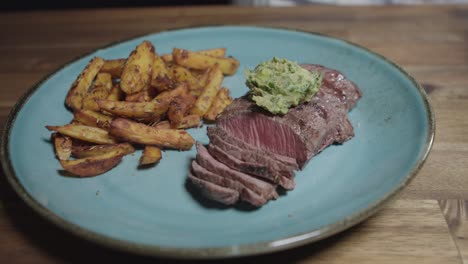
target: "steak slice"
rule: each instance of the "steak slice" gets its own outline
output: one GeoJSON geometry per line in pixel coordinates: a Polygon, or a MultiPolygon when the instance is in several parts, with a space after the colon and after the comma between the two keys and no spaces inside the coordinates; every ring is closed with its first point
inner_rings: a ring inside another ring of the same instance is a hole
{"type": "Polygon", "coordinates": [[[279,185],[287,190],[292,190],[295,186],[294,180],[289,178],[282,175],[277,171],[269,171],[266,166],[260,166],[256,163],[246,162],[238,159],[228,154],[215,145],[210,144],[208,149],[211,155],[224,164],[231,168],[239,171],[244,173],[254,175],[271,181],[279,185]]]}
{"type": "Polygon", "coordinates": [[[235,204],[239,199],[239,193],[235,190],[223,187],[201,179],[196,177],[190,173],[188,177],[191,182],[197,187],[206,198],[217,201],[224,204],[229,205],[235,204]]]}
{"type": "Polygon", "coordinates": [[[196,161],[192,161],[192,171],[194,176],[217,185],[227,188],[235,190],[240,193],[240,200],[245,201],[253,205],[258,207],[264,205],[268,201],[262,197],[258,194],[247,188],[242,184],[230,178],[221,176],[213,173],[200,166],[196,161]]]}
{"type": "Polygon", "coordinates": [[[294,158],[302,168],[309,159],[332,143],[342,143],[354,136],[353,128],[347,117],[347,112],[361,96],[361,93],[355,85],[345,79],[341,73],[316,65],[304,65],[310,69],[321,71],[325,79],[319,91],[311,102],[302,104],[289,110],[284,116],[273,115],[265,111],[245,96],[234,100],[232,104],[226,108],[217,121],[217,125],[226,130],[230,135],[256,147],[266,149],[272,152],[294,158]]]}
{"type": "Polygon", "coordinates": [[[207,170],[219,175],[230,178],[234,180],[239,182],[251,190],[260,195],[266,200],[275,199],[278,197],[278,193],[276,191],[276,186],[270,183],[266,182],[254,177],[238,171],[234,170],[222,163],[213,158],[208,151],[200,142],[196,142],[197,154],[196,159],[197,163],[207,170]]]}
{"type": "Polygon", "coordinates": [[[212,144],[217,146],[230,155],[236,158],[244,161],[257,163],[268,168],[269,171],[279,171],[285,176],[292,178],[294,174],[293,170],[297,169],[297,163],[295,163],[295,166],[290,164],[286,164],[273,158],[268,154],[263,151],[256,149],[257,150],[245,149],[226,140],[226,132],[219,132],[220,128],[209,127],[207,130],[207,133],[211,143],[212,144]]]}

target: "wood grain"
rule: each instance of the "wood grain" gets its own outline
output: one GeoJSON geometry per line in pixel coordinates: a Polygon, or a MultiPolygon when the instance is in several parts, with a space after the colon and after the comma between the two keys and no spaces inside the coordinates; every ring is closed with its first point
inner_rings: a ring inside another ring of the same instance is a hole
{"type": "MultiPolygon", "coordinates": [[[[270,263],[275,261],[306,263],[457,263],[468,262],[466,217],[468,194],[468,93],[468,5],[452,6],[425,6],[350,7],[316,6],[289,8],[259,8],[225,7],[111,9],[0,13],[0,24],[3,36],[0,40],[0,95],[0,125],[4,125],[8,112],[24,92],[34,84],[66,62],[102,46],[136,36],[173,28],[205,25],[234,24],[283,27],[322,33],[352,41],[382,54],[401,65],[420,82],[429,95],[435,113],[437,129],[433,150],[421,171],[399,197],[376,216],[352,229],[322,242],[270,255],[226,261],[236,263],[270,263]]],[[[18,263],[63,263],[92,261],[109,262],[169,262],[165,260],[139,257],[103,248],[70,235],[40,218],[18,198],[1,173],[0,182],[0,263],[10,263],[13,259],[18,263]]]]}
{"type": "Polygon", "coordinates": [[[459,200],[452,199],[448,200],[443,200],[439,201],[440,206],[447,222],[450,231],[456,244],[462,258],[466,262],[468,259],[468,200],[459,200]]]}

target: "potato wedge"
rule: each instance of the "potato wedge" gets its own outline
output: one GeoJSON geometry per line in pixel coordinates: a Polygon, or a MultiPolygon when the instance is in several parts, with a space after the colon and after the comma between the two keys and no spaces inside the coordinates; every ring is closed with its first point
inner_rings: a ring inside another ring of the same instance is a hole
{"type": "Polygon", "coordinates": [[[119,84],[115,84],[111,89],[107,98],[105,99],[109,100],[114,101],[119,101],[123,96],[123,91],[121,89],[119,84]]]}
{"type": "Polygon", "coordinates": [[[147,145],[184,150],[190,149],[194,143],[194,139],[185,130],[167,129],[159,129],[126,119],[122,118],[118,118],[112,121],[109,131],[112,135],[130,142],[147,145]]]}
{"type": "Polygon", "coordinates": [[[183,94],[176,97],[174,99],[170,104],[167,114],[168,119],[170,120],[171,126],[173,128],[177,128],[185,115],[192,107],[195,102],[196,99],[197,98],[189,93],[185,94],[183,94]]]}
{"type": "Polygon", "coordinates": [[[104,129],[108,129],[109,125],[113,118],[109,116],[90,110],[75,110],[74,113],[74,120],[79,121],[81,124],[89,126],[98,127],[104,129]]]}
{"type": "Polygon", "coordinates": [[[211,67],[208,77],[206,86],[197,99],[191,111],[191,114],[195,114],[199,116],[204,116],[211,106],[213,101],[217,94],[223,80],[223,74],[220,69],[217,63],[212,69],[211,67]]]}
{"type": "Polygon", "coordinates": [[[231,57],[225,58],[218,58],[197,53],[182,49],[174,48],[173,51],[173,58],[176,63],[185,67],[201,70],[210,68],[217,64],[218,64],[223,74],[228,75],[232,75],[236,72],[239,65],[239,61],[231,57]]]}
{"type": "Polygon", "coordinates": [[[122,101],[100,100],[96,100],[97,103],[102,111],[111,112],[113,115],[135,119],[144,119],[152,117],[156,117],[158,115],[156,109],[157,103],[152,101],[150,102],[130,102],[122,101]]]}
{"type": "Polygon", "coordinates": [[[109,74],[114,78],[120,78],[125,64],[127,59],[114,59],[110,60],[105,60],[104,64],[100,70],[100,72],[109,74]]]}
{"type": "Polygon", "coordinates": [[[151,86],[155,88],[158,91],[163,91],[168,90],[174,88],[175,84],[173,80],[172,80],[170,76],[169,71],[164,61],[157,55],[159,54],[155,54],[153,63],[152,68],[152,75],[151,86]]]}
{"type": "Polygon", "coordinates": [[[72,152],[72,141],[70,137],[64,136],[58,133],[53,133],[51,136],[52,141],[53,139],[54,145],[55,153],[58,160],[65,160],[69,159],[72,152]]]}
{"type": "Polygon", "coordinates": [[[200,116],[191,114],[193,115],[188,115],[182,118],[175,128],[180,129],[196,127],[200,124],[201,119],[200,116]]]}
{"type": "Polygon", "coordinates": [[[82,105],[82,109],[95,111],[99,111],[99,107],[96,102],[95,100],[98,99],[105,99],[107,98],[109,94],[109,90],[105,87],[99,86],[100,87],[95,87],[89,91],[89,92],[84,95],[82,105]]]}
{"type": "MultiPolygon", "coordinates": [[[[198,53],[204,55],[221,58],[225,56],[226,50],[226,48],[212,48],[214,49],[210,49],[195,51],[195,53],[198,53]]],[[[173,62],[173,58],[172,54],[165,54],[160,57],[167,63],[169,63],[173,62]]]]}
{"type": "Polygon", "coordinates": [[[64,135],[84,141],[99,144],[112,144],[116,143],[115,139],[109,136],[109,133],[105,130],[100,128],[83,125],[73,124],[61,126],[45,126],[50,131],[54,131],[58,132],[63,135],[64,135]]]}
{"type": "Polygon", "coordinates": [[[102,67],[104,63],[103,59],[99,57],[94,57],[88,64],[85,68],[77,78],[72,85],[66,97],[65,104],[72,109],[82,109],[82,103],[84,95],[86,94],[92,83],[97,74],[102,67]]]}
{"type": "Polygon", "coordinates": [[[130,118],[134,119],[153,120],[167,112],[169,105],[173,98],[177,96],[188,92],[185,83],[173,89],[162,93],[149,102],[131,102],[121,101],[99,100],[96,101],[102,111],[106,111],[118,116],[130,118]]]}
{"type": "Polygon", "coordinates": [[[71,149],[71,154],[76,158],[84,158],[97,156],[101,155],[117,150],[122,150],[122,153],[126,155],[127,154],[133,153],[135,150],[133,146],[131,144],[127,143],[119,143],[121,144],[104,145],[82,146],[73,146],[71,149]]]}
{"type": "Polygon", "coordinates": [[[170,74],[175,83],[187,83],[190,92],[191,91],[198,91],[202,89],[202,86],[197,78],[193,75],[191,71],[181,66],[175,65],[170,68],[170,74]]]}
{"type": "Polygon", "coordinates": [[[167,54],[164,54],[160,56],[163,61],[167,64],[173,63],[173,57],[171,53],[167,54]]]}
{"type": "Polygon", "coordinates": [[[98,73],[94,82],[94,87],[105,87],[109,92],[112,87],[112,79],[111,74],[107,73],[98,73]]]}
{"type": "Polygon", "coordinates": [[[218,92],[210,108],[204,116],[205,119],[211,121],[215,121],[217,117],[228,105],[232,103],[233,99],[231,97],[227,88],[223,87],[218,92]]]}
{"type": "Polygon", "coordinates": [[[73,174],[77,176],[84,177],[90,177],[98,175],[110,170],[118,164],[122,159],[125,154],[122,150],[118,149],[98,156],[89,157],[80,159],[72,160],[61,160],[60,162],[64,170],[73,174]]]}
{"type": "Polygon", "coordinates": [[[131,94],[139,92],[147,88],[150,83],[154,58],[155,51],[153,45],[148,41],[143,41],[140,45],[139,44],[133,52],[130,55],[125,64],[122,72],[120,85],[122,90],[127,94],[131,94]]]}
{"type": "Polygon", "coordinates": [[[162,157],[161,149],[157,147],[153,146],[145,146],[141,158],[140,156],[139,164],[141,165],[145,165],[154,164],[160,161],[162,157]]]}
{"type": "Polygon", "coordinates": [[[132,102],[147,102],[152,100],[156,94],[156,91],[151,87],[148,88],[140,92],[134,94],[130,94],[126,95],[125,100],[125,101],[132,102]]]}
{"type": "Polygon", "coordinates": [[[170,129],[171,127],[170,122],[166,120],[165,121],[161,121],[153,124],[154,125],[150,125],[158,129],[170,129]]]}

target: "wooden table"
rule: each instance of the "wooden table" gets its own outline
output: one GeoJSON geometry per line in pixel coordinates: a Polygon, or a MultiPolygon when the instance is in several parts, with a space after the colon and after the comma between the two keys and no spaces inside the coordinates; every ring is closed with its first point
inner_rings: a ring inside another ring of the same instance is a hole
{"type": "MultiPolygon", "coordinates": [[[[296,8],[240,8],[236,7],[160,8],[0,13],[0,25],[2,32],[0,39],[0,126],[4,124],[9,110],[24,92],[43,77],[64,63],[101,46],[120,40],[169,28],[199,25],[222,24],[242,24],[286,27],[318,32],[345,39],[365,46],[400,64],[424,86],[429,94],[436,115],[437,133],[433,149],[424,167],[408,187],[382,211],[367,221],[343,233],[318,243],[287,251],[259,257],[238,259],[228,262],[268,262],[275,261],[309,263],[468,263],[468,6],[374,7],[351,7],[311,6],[296,8]]],[[[79,239],[50,224],[26,206],[13,191],[1,174],[0,179],[0,263],[38,263],[99,261],[103,263],[128,262],[154,262],[156,260],[113,251],[79,239]]]]}

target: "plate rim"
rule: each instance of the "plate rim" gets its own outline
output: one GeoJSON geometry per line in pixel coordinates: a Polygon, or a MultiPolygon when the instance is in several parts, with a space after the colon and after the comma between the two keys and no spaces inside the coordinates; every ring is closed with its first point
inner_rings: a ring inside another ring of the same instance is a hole
{"type": "Polygon", "coordinates": [[[436,129],[434,112],[426,92],[416,80],[399,65],[383,56],[367,48],[353,42],[321,33],[286,27],[277,27],[246,25],[227,25],[202,25],[183,27],[177,27],[130,37],[107,44],[77,57],[58,67],[37,82],[22,95],[12,108],[9,113],[2,131],[0,155],[0,161],[7,180],[20,198],[39,215],[63,230],[74,235],[94,243],[110,248],[147,256],[186,259],[203,259],[226,258],[257,255],[281,251],[297,247],[324,239],[358,224],[382,209],[384,205],[397,195],[403,188],[409,184],[423,166],[432,148],[436,129]],[[381,59],[393,66],[409,80],[417,90],[423,101],[428,129],[422,153],[415,164],[399,184],[395,186],[383,196],[361,211],[356,212],[337,222],[306,232],[268,241],[210,248],[188,248],[164,247],[123,240],[110,237],[72,223],[54,213],[42,205],[28,193],[17,177],[10,158],[9,146],[11,130],[18,114],[29,99],[39,88],[57,72],[75,62],[100,50],[135,39],[162,33],[169,33],[184,30],[209,29],[221,29],[219,28],[240,29],[274,30],[281,32],[293,32],[311,35],[342,42],[364,51],[381,59]]]}

